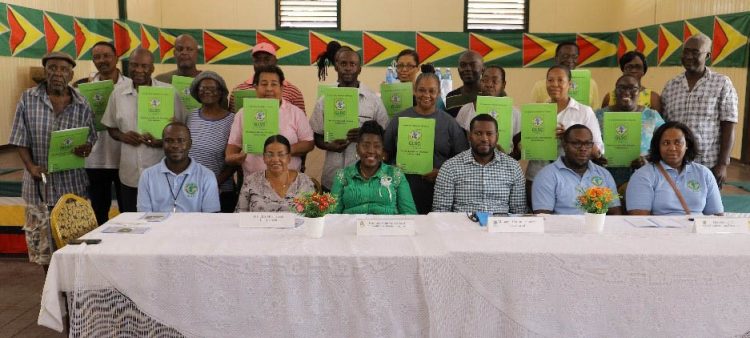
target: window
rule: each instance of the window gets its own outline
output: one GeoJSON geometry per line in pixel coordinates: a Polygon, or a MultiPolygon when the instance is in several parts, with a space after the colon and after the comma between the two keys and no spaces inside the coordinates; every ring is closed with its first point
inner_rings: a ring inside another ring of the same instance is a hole
{"type": "Polygon", "coordinates": [[[466,0],[465,21],[465,30],[489,30],[498,31],[503,30],[526,31],[528,27],[528,0],[466,0]]]}
{"type": "Polygon", "coordinates": [[[339,16],[340,16],[340,0],[277,0],[277,28],[333,28],[338,29],[340,26],[339,16]]]}

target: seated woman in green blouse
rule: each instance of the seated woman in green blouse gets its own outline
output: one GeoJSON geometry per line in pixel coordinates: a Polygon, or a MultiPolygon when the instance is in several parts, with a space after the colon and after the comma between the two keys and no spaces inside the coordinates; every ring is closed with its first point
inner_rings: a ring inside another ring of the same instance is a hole
{"type": "Polygon", "coordinates": [[[336,197],[338,202],[334,213],[353,214],[417,214],[407,179],[399,168],[382,163],[384,154],[383,139],[384,129],[376,122],[371,120],[364,123],[359,130],[356,150],[360,160],[353,164],[338,171],[334,178],[331,193],[336,197]]]}

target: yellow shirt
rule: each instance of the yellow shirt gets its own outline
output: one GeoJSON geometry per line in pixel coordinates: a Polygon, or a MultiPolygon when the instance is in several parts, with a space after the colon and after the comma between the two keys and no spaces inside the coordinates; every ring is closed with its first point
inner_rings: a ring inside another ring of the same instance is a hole
{"type": "MultiPolygon", "coordinates": [[[[535,83],[531,93],[533,102],[540,103],[548,103],[551,99],[548,94],[546,88],[546,80],[540,80],[535,83]]],[[[601,103],[601,98],[600,100],[598,86],[595,80],[592,77],[590,84],[590,92],[589,96],[591,104],[589,106],[593,109],[598,108],[601,103]]]]}
{"type": "MultiPolygon", "coordinates": [[[[638,105],[646,107],[651,108],[651,96],[652,92],[649,88],[645,88],[639,92],[638,101],[638,105]]],[[[609,97],[608,106],[612,106],[616,103],[615,99],[616,99],[614,89],[609,93],[609,97]]]]}

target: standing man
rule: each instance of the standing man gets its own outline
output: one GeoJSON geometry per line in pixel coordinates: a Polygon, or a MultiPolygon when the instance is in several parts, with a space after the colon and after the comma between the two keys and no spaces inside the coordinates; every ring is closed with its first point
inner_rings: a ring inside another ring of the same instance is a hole
{"type": "MultiPolygon", "coordinates": [[[[568,69],[572,70],[576,69],[579,55],[579,48],[575,42],[568,41],[560,43],[556,48],[555,55],[555,61],[556,65],[562,65],[568,67],[568,69]]],[[[547,103],[551,101],[546,88],[546,80],[540,80],[535,83],[531,93],[533,102],[540,103],[547,103]]],[[[589,106],[593,109],[595,104],[597,105],[601,102],[599,95],[598,85],[595,80],[591,78],[589,90],[589,106]]]]}
{"type": "Polygon", "coordinates": [[[454,119],[463,105],[474,102],[480,89],[480,79],[484,69],[484,64],[481,55],[474,51],[466,51],[460,56],[458,69],[459,75],[463,83],[462,86],[450,92],[446,96],[446,103],[445,101],[446,110],[454,119]]]}
{"type": "MultiPolygon", "coordinates": [[[[266,42],[262,42],[255,45],[252,50],[253,66],[255,73],[260,68],[266,66],[277,66],[276,50],[272,44],[266,42]]],[[[305,112],[305,106],[303,94],[300,89],[285,79],[282,84],[282,98],[305,112]]],[[[235,87],[230,95],[229,104],[230,110],[236,112],[234,92],[238,90],[256,89],[253,83],[253,75],[249,79],[235,87]]]]}
{"type": "MultiPolygon", "coordinates": [[[[159,162],[163,158],[162,145],[162,140],[148,133],[142,134],[138,132],[137,120],[138,112],[138,87],[143,86],[153,86],[170,87],[170,85],[151,78],[154,69],[152,52],[138,46],[132,53],[129,59],[129,75],[132,80],[131,85],[115,88],[108,103],[102,122],[107,127],[110,136],[121,143],[119,178],[121,182],[121,196],[122,204],[119,209],[123,212],[137,212],[137,192],[138,182],[143,170],[159,162]]],[[[174,101],[174,119],[183,122],[186,118],[185,109],[175,92],[174,101]]]]}
{"type": "Polygon", "coordinates": [[[196,40],[189,34],[181,34],[175,39],[174,52],[174,57],[176,61],[177,69],[172,71],[160,74],[155,77],[155,79],[163,83],[171,84],[173,75],[185,76],[193,78],[198,75],[201,71],[196,68],[198,57],[198,45],[196,40]]]}
{"type": "MultiPolygon", "coordinates": [[[[359,125],[361,126],[365,121],[374,120],[384,128],[388,125],[388,117],[387,112],[380,98],[371,90],[358,80],[361,69],[361,60],[359,54],[347,47],[343,47],[335,53],[334,68],[338,75],[338,87],[347,87],[358,88],[359,104],[359,125]]],[[[324,166],[322,172],[321,183],[325,190],[330,191],[336,171],[356,162],[356,145],[359,128],[351,129],[347,135],[347,139],[335,140],[324,142],[324,100],[322,96],[318,101],[310,120],[310,124],[314,133],[314,142],[317,147],[326,151],[324,166]]]]}
{"type": "Polygon", "coordinates": [[[23,92],[16,109],[9,144],[14,145],[25,167],[22,186],[22,196],[26,204],[24,228],[30,261],[42,265],[46,272],[50,260],[53,244],[50,229],[48,208],[54,205],[63,194],[72,193],[81,196],[87,196],[88,180],[84,169],[75,169],[51,173],[47,173],[47,165],[50,139],[53,131],[84,127],[89,128],[88,142],[73,149],[75,156],[88,157],[97,138],[93,121],[91,109],[85,98],[68,84],[73,77],[73,68],[77,65],[71,56],[62,52],[50,52],[42,58],[45,76],[45,80],[37,86],[23,92]],[[42,184],[43,176],[46,176],[46,184],[42,184]]]}
{"type": "MultiPolygon", "coordinates": [[[[113,184],[119,207],[122,203],[119,175],[120,153],[120,143],[113,139],[106,130],[97,131],[97,141],[92,150],[91,155],[86,158],[86,171],[89,181],[89,196],[99,225],[107,222],[111,205],[113,184]]],[[[114,83],[114,88],[132,87],[132,80],[124,76],[117,67],[118,60],[115,47],[111,42],[101,41],[95,44],[92,49],[92,59],[97,71],[88,77],[80,79],[75,83],[76,87],[80,84],[110,80],[114,83]]]]}
{"type": "Polygon", "coordinates": [[[137,208],[139,212],[220,212],[219,192],[215,174],[209,169],[194,160],[188,156],[192,141],[189,128],[183,122],[171,122],[162,131],[164,159],[153,166],[144,170],[138,185],[138,203],[137,208]]]}
{"type": "Polygon", "coordinates": [[[436,182],[433,200],[433,211],[440,212],[466,212],[483,211],[493,213],[506,213],[521,214],[526,212],[525,177],[518,162],[496,148],[497,140],[497,121],[491,116],[487,114],[482,114],[474,117],[470,122],[468,138],[470,145],[470,149],[460,153],[444,163],[439,172],[436,182]]]}
{"type": "Polygon", "coordinates": [[[705,34],[698,34],[690,37],[684,44],[681,59],[685,72],[667,82],[662,92],[663,117],[668,121],[677,121],[686,124],[697,136],[699,151],[695,161],[711,169],[720,188],[726,179],[726,169],[730,162],[730,157],[734,142],[736,124],[738,120],[738,97],[735,89],[729,77],[710,70],[706,65],[711,56],[711,48],[712,42],[705,34]]]}

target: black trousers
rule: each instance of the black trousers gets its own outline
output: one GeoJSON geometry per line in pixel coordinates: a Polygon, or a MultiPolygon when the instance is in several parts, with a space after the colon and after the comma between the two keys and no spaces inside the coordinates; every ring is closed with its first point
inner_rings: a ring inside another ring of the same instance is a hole
{"type": "Polygon", "coordinates": [[[121,184],[121,195],[122,203],[120,206],[120,212],[137,212],[137,203],[138,191],[137,187],[130,187],[124,184],[121,184]]]}
{"type": "Polygon", "coordinates": [[[100,225],[106,222],[109,218],[109,211],[111,207],[113,187],[114,185],[114,190],[120,210],[123,202],[121,196],[121,184],[119,178],[119,169],[85,169],[89,180],[89,187],[88,191],[91,202],[98,224],[100,225]]]}
{"type": "Polygon", "coordinates": [[[407,181],[409,182],[410,188],[415,205],[418,214],[424,215],[432,211],[434,188],[434,183],[428,181],[422,178],[422,175],[412,174],[406,174],[407,181]]]}
{"type": "Polygon", "coordinates": [[[220,207],[222,213],[234,213],[238,200],[238,195],[233,191],[225,191],[220,193],[219,197],[220,201],[220,207]]]}

